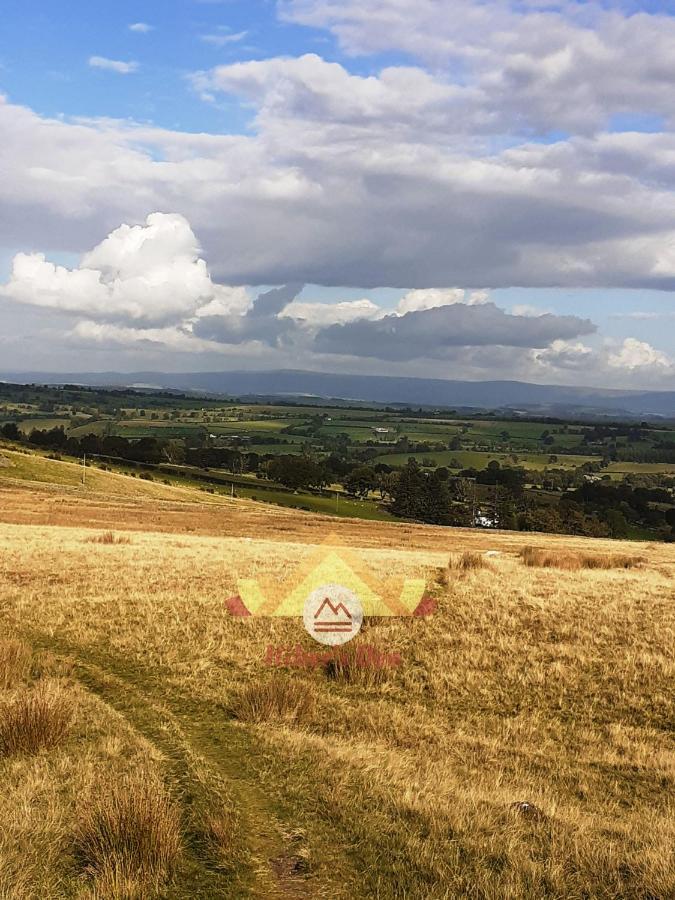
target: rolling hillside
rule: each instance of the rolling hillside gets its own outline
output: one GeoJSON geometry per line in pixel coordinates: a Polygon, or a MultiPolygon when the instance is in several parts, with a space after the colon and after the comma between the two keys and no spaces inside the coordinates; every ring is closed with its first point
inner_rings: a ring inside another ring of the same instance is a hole
{"type": "Polygon", "coordinates": [[[77,466],[1,451],[8,463],[0,472],[0,897],[104,897],[413,898],[669,898],[675,893],[673,793],[675,774],[673,675],[675,546],[327,518],[99,471],[79,484],[77,466]],[[376,584],[423,575],[438,606],[429,618],[372,618],[354,643],[401,656],[401,666],[381,670],[345,667],[285,668],[266,663],[269,646],[317,649],[297,619],[233,618],[226,604],[243,576],[284,582],[325,539],[356,551],[376,584]],[[39,702],[64,724],[53,743],[30,751],[17,745],[17,711],[39,702]]]}
{"type": "Polygon", "coordinates": [[[215,395],[344,399],[348,401],[491,409],[526,409],[560,415],[583,414],[651,416],[672,419],[675,415],[675,393],[671,391],[645,391],[538,384],[513,381],[466,381],[371,375],[280,370],[257,372],[226,371],[220,372],[172,373],[152,371],[134,372],[61,373],[32,371],[0,373],[4,380],[27,383],[58,384],[80,384],[104,386],[131,386],[136,385],[210,393],[215,395]]]}

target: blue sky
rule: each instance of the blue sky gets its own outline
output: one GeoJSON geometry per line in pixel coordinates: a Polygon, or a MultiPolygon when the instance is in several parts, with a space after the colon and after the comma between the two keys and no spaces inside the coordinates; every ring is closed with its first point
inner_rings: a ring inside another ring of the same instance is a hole
{"type": "Polygon", "coordinates": [[[669,163],[675,151],[674,5],[654,2],[538,3],[503,0],[424,0],[406,5],[390,0],[325,0],[129,2],[91,4],[5,0],[0,38],[0,87],[5,144],[0,181],[0,346],[8,366],[206,368],[286,366],[474,378],[515,377],[532,380],[653,387],[675,387],[675,184],[669,163]],[[258,294],[283,283],[297,285],[291,306],[275,310],[269,323],[250,311],[258,294]],[[166,255],[132,255],[150,238],[166,255]],[[377,322],[389,316],[401,339],[392,340],[377,322]]]}
{"type": "Polygon", "coordinates": [[[108,2],[96,4],[93,16],[91,3],[20,2],[9,0],[3,4],[2,50],[3,88],[15,102],[24,103],[45,116],[105,116],[150,121],[162,127],[191,131],[244,131],[250,115],[236,103],[213,105],[198,103],[186,80],[189,73],[225,62],[303,51],[307,45],[306,29],[277,22],[272,4],[264,2],[176,2],[168,3],[108,2]],[[114,72],[94,71],[87,63],[92,54],[120,61],[138,61],[139,67],[133,78],[116,78],[114,72]],[[203,38],[225,38],[248,32],[241,41],[217,44],[203,38]],[[148,24],[151,31],[131,31],[129,26],[137,23],[148,24]]]}

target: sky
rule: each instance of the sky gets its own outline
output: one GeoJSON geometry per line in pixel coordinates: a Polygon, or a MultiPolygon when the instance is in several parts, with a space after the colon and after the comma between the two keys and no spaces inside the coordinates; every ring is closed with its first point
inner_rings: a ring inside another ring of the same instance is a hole
{"type": "Polygon", "coordinates": [[[642,389],[675,388],[675,2],[616,0],[145,0],[92,3],[4,0],[0,28],[0,371],[206,371],[283,368],[476,380],[496,379],[642,389]]]}

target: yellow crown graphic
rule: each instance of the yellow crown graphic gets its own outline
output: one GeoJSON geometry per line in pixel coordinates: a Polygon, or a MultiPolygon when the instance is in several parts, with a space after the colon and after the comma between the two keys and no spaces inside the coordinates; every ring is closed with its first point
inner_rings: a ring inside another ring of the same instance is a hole
{"type": "Polygon", "coordinates": [[[290,617],[302,616],[305,602],[310,593],[325,585],[336,584],[349,589],[357,595],[365,616],[408,616],[418,614],[424,600],[426,581],[422,578],[410,578],[399,580],[394,589],[382,594],[372,586],[374,580],[371,573],[357,554],[341,545],[338,539],[332,535],[300,565],[293,577],[281,583],[270,580],[243,578],[238,580],[238,596],[228,602],[231,612],[240,615],[290,617]]]}

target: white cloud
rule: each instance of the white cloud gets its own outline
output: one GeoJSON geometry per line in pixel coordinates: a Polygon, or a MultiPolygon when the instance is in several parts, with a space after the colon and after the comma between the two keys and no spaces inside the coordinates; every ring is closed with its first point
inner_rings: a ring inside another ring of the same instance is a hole
{"type": "Polygon", "coordinates": [[[246,287],[238,286],[233,287],[219,284],[213,284],[213,298],[205,305],[198,308],[195,313],[196,317],[220,315],[242,315],[250,309],[252,300],[246,287]]]}
{"type": "Polygon", "coordinates": [[[632,338],[626,338],[616,352],[608,354],[608,363],[610,367],[631,370],[648,368],[652,369],[667,368],[673,368],[674,363],[666,354],[652,347],[649,343],[632,338]]]}
{"type": "Polygon", "coordinates": [[[550,310],[544,309],[528,304],[515,304],[511,309],[512,315],[536,317],[550,312],[550,310]]]}
{"type": "Polygon", "coordinates": [[[306,54],[297,58],[278,57],[219,66],[208,72],[195,73],[192,81],[198,90],[212,93],[219,91],[242,97],[259,106],[258,121],[267,128],[293,119],[320,124],[333,130],[342,129],[341,141],[366,127],[387,125],[390,140],[397,133],[408,134],[415,128],[418,139],[443,129],[462,132],[467,131],[461,116],[468,114],[466,105],[473,94],[471,90],[445,82],[417,67],[387,67],[376,76],[363,77],[351,74],[340,64],[326,61],[316,54],[306,54]]]}
{"type": "Polygon", "coordinates": [[[129,25],[128,27],[130,31],[137,33],[147,33],[155,29],[154,27],[144,22],[137,22],[129,25]]]}
{"type": "MultiPolygon", "coordinates": [[[[19,254],[14,258],[10,281],[0,288],[3,295],[16,302],[71,312],[87,314],[93,318],[114,321],[162,322],[188,317],[210,302],[217,301],[222,308],[230,298],[225,291],[212,283],[204,260],[199,258],[199,247],[188,222],[180,215],[155,213],[148,216],[144,226],[121,225],[92,250],[84,255],[78,268],[70,269],[48,262],[43,253],[19,254]]],[[[242,301],[235,291],[234,306],[242,301]]]]}
{"type": "Polygon", "coordinates": [[[578,341],[561,339],[554,341],[547,349],[536,351],[533,356],[533,360],[544,367],[554,370],[574,370],[587,372],[593,368],[596,352],[591,348],[578,341]]]}
{"type": "Polygon", "coordinates": [[[320,303],[295,300],[284,308],[280,315],[300,321],[311,327],[321,327],[337,323],[343,323],[363,319],[372,319],[380,317],[386,314],[385,310],[367,298],[351,301],[343,301],[336,303],[320,303]]]}
{"type": "Polygon", "coordinates": [[[229,44],[241,42],[248,34],[248,31],[241,31],[236,33],[219,32],[200,35],[200,39],[204,42],[218,46],[225,46],[229,44]]]}
{"type": "Polygon", "coordinates": [[[463,289],[453,288],[451,289],[419,289],[408,291],[399,302],[396,309],[397,314],[402,315],[409,312],[430,309],[460,303],[468,305],[479,305],[489,301],[489,293],[485,291],[477,291],[469,292],[463,289]]]}
{"type": "Polygon", "coordinates": [[[86,344],[104,344],[108,346],[116,346],[125,347],[137,344],[155,344],[166,349],[201,350],[202,348],[192,337],[189,333],[172,326],[160,328],[136,328],[118,325],[83,320],[77,322],[72,332],[72,336],[86,344]]]}
{"type": "Polygon", "coordinates": [[[579,384],[599,384],[608,387],[647,387],[664,388],[672,385],[675,374],[675,362],[665,353],[654,348],[649,343],[626,337],[618,346],[613,342],[607,341],[599,348],[595,349],[577,341],[557,340],[546,349],[533,351],[530,356],[530,376],[541,381],[560,381],[579,384]]]}
{"type": "Polygon", "coordinates": [[[401,50],[437,70],[460,71],[463,82],[474,85],[482,94],[481,104],[489,114],[487,120],[503,131],[592,130],[607,123],[614,114],[648,114],[672,117],[675,112],[673,89],[675,66],[671,49],[675,34],[675,20],[669,15],[643,12],[633,16],[619,4],[617,9],[607,9],[595,2],[520,3],[515,0],[422,0],[407,4],[397,0],[342,0],[279,0],[280,13],[289,21],[331,30],[347,53],[354,56],[401,50]]]}
{"type": "Polygon", "coordinates": [[[115,60],[100,56],[90,56],[88,62],[90,67],[111,71],[121,74],[130,74],[136,72],[139,68],[139,64],[134,61],[123,61],[115,60]]]}

